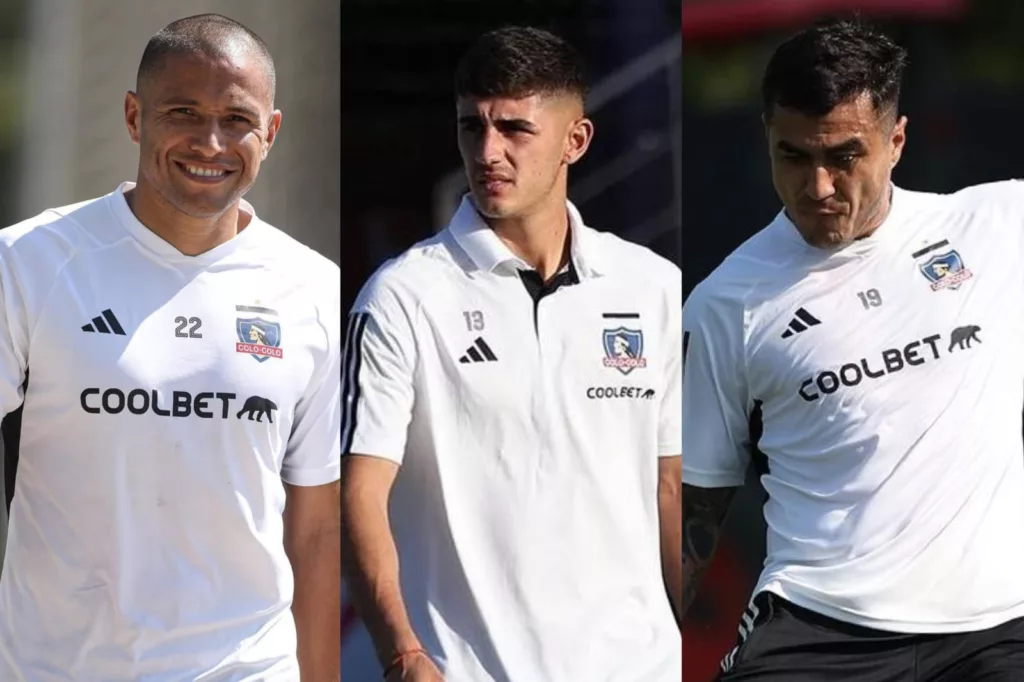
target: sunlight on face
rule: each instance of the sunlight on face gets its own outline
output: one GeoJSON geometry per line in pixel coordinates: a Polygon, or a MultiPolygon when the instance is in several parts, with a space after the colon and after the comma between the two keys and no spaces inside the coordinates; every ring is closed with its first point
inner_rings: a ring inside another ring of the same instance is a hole
{"type": "Polygon", "coordinates": [[[776,107],[770,120],[766,124],[772,167],[773,183],[788,215],[806,241],[814,246],[829,248],[841,246],[870,233],[879,225],[887,209],[892,170],[899,160],[905,141],[906,118],[895,120],[890,112],[876,112],[869,95],[864,95],[838,105],[824,117],[810,117],[783,107],[776,107]]]}

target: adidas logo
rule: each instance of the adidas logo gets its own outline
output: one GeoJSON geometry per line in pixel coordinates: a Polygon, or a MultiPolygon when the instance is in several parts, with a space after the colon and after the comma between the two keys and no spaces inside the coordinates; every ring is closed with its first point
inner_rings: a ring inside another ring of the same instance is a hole
{"type": "Polygon", "coordinates": [[[98,332],[104,334],[126,335],[124,330],[113,313],[109,308],[102,312],[101,316],[95,317],[90,324],[83,325],[81,328],[83,332],[98,332]]]}
{"type": "Polygon", "coordinates": [[[459,362],[464,364],[473,363],[498,361],[495,355],[482,337],[476,339],[473,345],[468,348],[465,355],[459,358],[459,362]]]}
{"type": "Polygon", "coordinates": [[[788,328],[780,337],[784,339],[791,337],[795,333],[800,333],[805,331],[810,327],[821,324],[821,322],[805,309],[801,307],[796,311],[795,316],[789,323],[788,328]]]}

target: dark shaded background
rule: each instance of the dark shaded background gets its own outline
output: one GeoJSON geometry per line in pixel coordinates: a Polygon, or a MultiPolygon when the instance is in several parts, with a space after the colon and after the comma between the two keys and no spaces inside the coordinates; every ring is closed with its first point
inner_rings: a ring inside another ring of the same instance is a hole
{"type": "MultiPolygon", "coordinates": [[[[342,21],[342,205],[343,303],[349,306],[364,281],[384,259],[397,254],[438,228],[433,200],[436,183],[460,164],[456,147],[452,76],[458,57],[481,32],[509,24],[524,24],[548,28],[570,40],[587,56],[593,83],[679,33],[678,3],[652,0],[636,3],[625,0],[559,0],[498,3],[486,0],[380,1],[344,3],[342,21]]],[[[679,113],[672,117],[665,69],[595,113],[596,137],[588,154],[570,174],[573,184],[630,161],[623,180],[580,206],[586,221],[598,229],[626,233],[668,206],[674,198],[673,166],[669,138],[679,113]],[[653,147],[644,159],[624,159],[640,147],[653,147]]],[[[661,229],[649,242],[656,250],[678,262],[679,207],[659,221],[661,229]]]]}

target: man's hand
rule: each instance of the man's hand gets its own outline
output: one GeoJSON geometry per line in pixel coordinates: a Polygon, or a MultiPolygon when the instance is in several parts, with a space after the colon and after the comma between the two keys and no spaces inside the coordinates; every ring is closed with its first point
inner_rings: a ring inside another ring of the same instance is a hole
{"type": "Polygon", "coordinates": [[[396,666],[388,675],[385,682],[445,682],[444,678],[439,670],[428,656],[423,654],[417,654],[405,658],[400,665],[396,666]]]}

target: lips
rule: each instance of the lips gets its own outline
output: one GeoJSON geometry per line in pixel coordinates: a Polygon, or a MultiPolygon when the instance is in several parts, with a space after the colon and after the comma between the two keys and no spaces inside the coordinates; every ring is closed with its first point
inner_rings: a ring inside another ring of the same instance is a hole
{"type": "Polygon", "coordinates": [[[503,175],[482,175],[477,177],[476,182],[477,186],[489,194],[494,194],[501,193],[505,187],[511,186],[512,182],[511,178],[503,175]]]}
{"type": "Polygon", "coordinates": [[[192,178],[210,181],[221,180],[234,172],[233,170],[218,166],[212,166],[204,164],[198,164],[186,162],[175,162],[176,164],[183,173],[192,178]]]}

